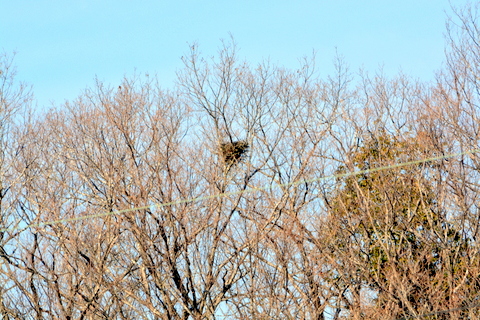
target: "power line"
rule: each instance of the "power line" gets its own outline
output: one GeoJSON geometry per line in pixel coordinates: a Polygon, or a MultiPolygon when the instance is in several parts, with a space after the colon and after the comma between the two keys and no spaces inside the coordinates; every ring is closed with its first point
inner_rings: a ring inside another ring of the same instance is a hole
{"type": "Polygon", "coordinates": [[[181,204],[195,202],[217,198],[226,197],[236,195],[261,191],[289,186],[293,186],[308,183],[316,182],[336,178],[340,178],[370,173],[392,169],[439,160],[447,159],[469,154],[480,152],[480,149],[475,149],[462,152],[423,159],[422,159],[401,163],[364,170],[338,174],[305,180],[295,181],[282,184],[278,184],[261,187],[255,187],[237,191],[221,193],[213,195],[177,200],[160,204],[137,207],[122,210],[106,212],[56,220],[38,223],[33,223],[23,227],[1,228],[0,232],[9,232],[19,230],[20,232],[31,228],[59,224],[114,215],[123,214],[131,212],[153,208],[159,208],[181,204]]]}

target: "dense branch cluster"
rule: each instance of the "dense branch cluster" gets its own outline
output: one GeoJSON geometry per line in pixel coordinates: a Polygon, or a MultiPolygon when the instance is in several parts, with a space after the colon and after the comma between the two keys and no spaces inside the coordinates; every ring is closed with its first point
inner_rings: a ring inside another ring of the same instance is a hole
{"type": "Polygon", "coordinates": [[[214,60],[202,59],[193,46],[174,90],[162,91],[150,77],[130,77],[114,88],[99,82],[76,99],[39,115],[30,106],[33,97],[26,86],[16,82],[12,60],[5,54],[0,59],[0,309],[1,319],[400,319],[425,315],[424,319],[480,319],[480,183],[480,90],[479,31],[474,8],[465,8],[449,23],[446,67],[431,84],[418,83],[402,75],[394,78],[350,72],[341,58],[336,59],[336,74],[322,80],[308,58],[298,70],[288,70],[266,63],[253,67],[238,59],[235,44],[226,44],[214,60]]]}

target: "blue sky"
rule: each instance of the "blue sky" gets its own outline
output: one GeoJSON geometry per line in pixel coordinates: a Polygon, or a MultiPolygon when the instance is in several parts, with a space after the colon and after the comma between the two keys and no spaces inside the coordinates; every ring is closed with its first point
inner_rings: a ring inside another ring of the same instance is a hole
{"type": "MultiPolygon", "coordinates": [[[[14,1],[0,0],[0,50],[17,53],[15,60],[19,79],[32,85],[39,106],[57,105],[75,98],[87,87],[93,85],[95,77],[113,86],[118,85],[124,75],[149,73],[156,74],[165,88],[173,87],[176,70],[182,68],[181,56],[187,54],[189,44],[198,43],[201,52],[208,56],[215,55],[223,39],[228,39],[231,33],[240,48],[239,56],[254,64],[267,58],[277,65],[296,69],[300,57],[317,52],[317,66],[322,76],[333,72],[332,61],[337,49],[354,72],[362,67],[374,74],[382,65],[386,75],[393,75],[402,70],[405,74],[427,81],[432,79],[444,60],[444,36],[446,16],[451,12],[449,0],[404,0],[400,1],[370,0],[303,0],[289,1],[275,0],[198,1],[142,0],[134,1],[88,0],[66,1],[20,0],[14,1]]],[[[463,6],[467,0],[451,0],[455,6],[463,6]]]]}

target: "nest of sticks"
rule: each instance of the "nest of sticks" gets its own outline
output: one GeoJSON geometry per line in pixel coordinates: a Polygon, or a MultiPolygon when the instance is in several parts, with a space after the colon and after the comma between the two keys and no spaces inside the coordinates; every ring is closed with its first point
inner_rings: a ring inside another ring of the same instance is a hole
{"type": "Polygon", "coordinates": [[[243,159],[249,148],[249,144],[244,140],[239,141],[223,143],[220,146],[220,153],[225,163],[228,167],[232,166],[238,163],[243,159]]]}

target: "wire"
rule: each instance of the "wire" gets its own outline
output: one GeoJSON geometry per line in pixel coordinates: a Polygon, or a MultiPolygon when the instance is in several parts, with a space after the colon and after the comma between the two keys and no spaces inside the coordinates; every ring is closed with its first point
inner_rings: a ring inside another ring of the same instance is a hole
{"type": "Polygon", "coordinates": [[[21,232],[31,228],[39,227],[83,220],[128,213],[135,211],[144,210],[152,208],[159,208],[181,204],[195,202],[217,198],[226,197],[230,196],[267,190],[277,188],[321,181],[336,178],[340,178],[370,173],[403,167],[433,161],[447,159],[469,154],[480,152],[480,149],[473,149],[463,152],[422,159],[386,166],[363,170],[321,177],[312,179],[289,182],[290,183],[279,184],[245,189],[243,190],[223,193],[186,199],[182,199],[155,205],[151,205],[120,210],[87,215],[76,217],[61,219],[38,223],[33,223],[23,227],[1,228],[0,232],[9,232],[18,230],[21,232]]]}

